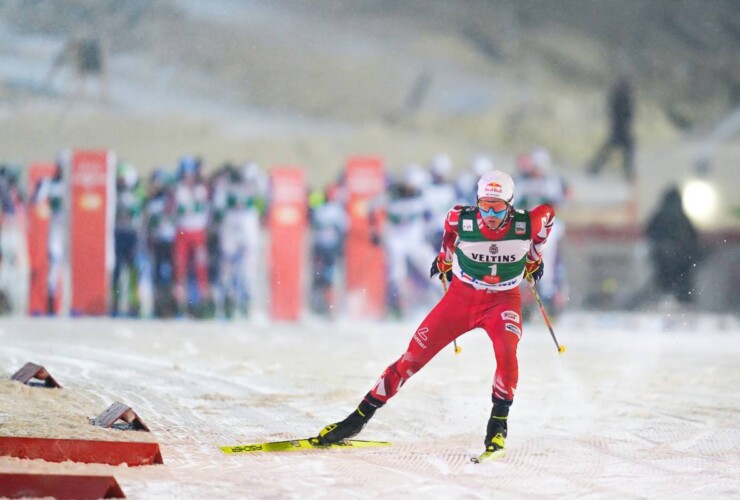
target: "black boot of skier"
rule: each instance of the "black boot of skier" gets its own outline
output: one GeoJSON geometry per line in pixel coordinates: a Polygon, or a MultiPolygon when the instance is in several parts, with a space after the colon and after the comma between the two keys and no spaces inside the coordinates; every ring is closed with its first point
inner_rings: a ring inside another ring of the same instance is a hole
{"type": "Polygon", "coordinates": [[[378,408],[384,404],[368,394],[354,411],[348,417],[341,421],[327,426],[323,428],[315,439],[322,445],[327,445],[340,443],[359,434],[378,408]]]}
{"type": "Polygon", "coordinates": [[[495,452],[504,449],[505,444],[505,440],[507,436],[507,422],[510,407],[513,401],[509,400],[504,400],[493,397],[493,405],[490,417],[488,421],[486,437],[484,443],[487,452],[495,452]]]}

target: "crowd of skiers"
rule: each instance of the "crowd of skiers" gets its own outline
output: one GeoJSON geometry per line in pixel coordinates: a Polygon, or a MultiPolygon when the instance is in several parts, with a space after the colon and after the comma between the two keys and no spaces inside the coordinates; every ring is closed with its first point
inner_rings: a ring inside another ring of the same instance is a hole
{"type": "MultiPolygon", "coordinates": [[[[131,163],[119,162],[116,171],[114,243],[115,263],[111,279],[111,316],[196,317],[248,317],[255,307],[255,296],[266,286],[264,246],[269,199],[267,173],[252,161],[239,165],[228,163],[206,173],[201,158],[181,157],[174,169],[154,168],[145,180],[131,163]]],[[[384,248],[387,258],[387,309],[392,317],[404,318],[435,301],[442,292],[438,284],[428,280],[428,267],[439,251],[445,214],[454,204],[474,205],[476,184],[482,174],[495,168],[491,159],[483,154],[473,159],[466,168],[455,169],[449,157],[440,154],[426,164],[408,165],[395,175],[387,174],[385,193],[369,202],[371,242],[384,248]]],[[[346,208],[347,197],[340,176],[337,182],[309,191],[307,197],[310,228],[310,292],[307,305],[315,313],[332,317],[342,312],[341,294],[344,248],[350,221],[346,208]]],[[[41,182],[25,202],[19,193],[17,176],[1,175],[0,198],[6,214],[23,205],[49,204],[51,212],[49,227],[49,313],[53,312],[58,299],[61,269],[65,259],[66,193],[64,170],[59,166],[55,175],[41,182]]],[[[541,148],[519,156],[516,165],[495,167],[513,173],[517,188],[516,209],[527,209],[545,202],[557,206],[565,201],[568,192],[562,178],[554,171],[549,154],[541,148]]],[[[540,285],[542,297],[554,311],[562,307],[566,281],[559,250],[563,229],[560,225],[553,229],[547,249],[549,270],[540,285]]]]}

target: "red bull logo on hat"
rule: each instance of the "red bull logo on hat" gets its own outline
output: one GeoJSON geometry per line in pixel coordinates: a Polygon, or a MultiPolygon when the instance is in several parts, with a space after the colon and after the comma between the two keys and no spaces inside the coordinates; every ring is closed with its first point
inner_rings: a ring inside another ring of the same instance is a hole
{"type": "Polygon", "coordinates": [[[488,197],[498,198],[509,202],[513,201],[514,194],[514,182],[510,175],[502,171],[494,170],[484,174],[480,179],[477,186],[477,198],[488,197]]]}
{"type": "Polygon", "coordinates": [[[497,182],[489,182],[485,188],[486,196],[501,197],[503,193],[503,188],[501,184],[497,182]]]}

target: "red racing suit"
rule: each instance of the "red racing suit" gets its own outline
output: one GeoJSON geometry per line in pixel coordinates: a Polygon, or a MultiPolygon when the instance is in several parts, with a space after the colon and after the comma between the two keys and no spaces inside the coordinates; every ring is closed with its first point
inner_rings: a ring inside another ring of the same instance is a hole
{"type": "Polygon", "coordinates": [[[484,329],[492,342],[496,361],[492,392],[494,398],[509,401],[513,400],[518,380],[517,346],[522,334],[521,311],[519,284],[524,277],[524,267],[527,260],[536,261],[540,259],[542,250],[554,221],[554,209],[549,205],[541,205],[530,211],[512,211],[506,222],[494,231],[485,226],[477,207],[455,206],[447,214],[440,256],[446,261],[451,261],[454,277],[448,291],[420,324],[402,356],[385,370],[366,398],[373,406],[381,405],[396,394],[405,381],[420,370],[442,349],[463,334],[477,327],[484,329]]]}

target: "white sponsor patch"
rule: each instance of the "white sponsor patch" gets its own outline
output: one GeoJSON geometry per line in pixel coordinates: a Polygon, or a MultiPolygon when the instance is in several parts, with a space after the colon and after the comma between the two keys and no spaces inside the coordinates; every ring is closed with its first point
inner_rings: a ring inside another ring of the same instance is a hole
{"type": "Polygon", "coordinates": [[[520,235],[525,234],[526,232],[526,223],[524,222],[516,222],[515,227],[515,234],[520,235]]]}
{"type": "Polygon", "coordinates": [[[517,323],[521,322],[520,321],[520,316],[514,311],[510,310],[506,310],[501,313],[501,318],[505,321],[513,321],[517,323]]]}
{"type": "Polygon", "coordinates": [[[463,230],[466,231],[472,231],[473,229],[473,225],[472,223],[473,221],[469,219],[464,219],[463,222],[463,230]]]}
{"type": "Polygon", "coordinates": [[[505,325],[505,329],[517,335],[517,337],[521,338],[521,336],[522,332],[518,326],[511,323],[506,323],[505,325]]]}

